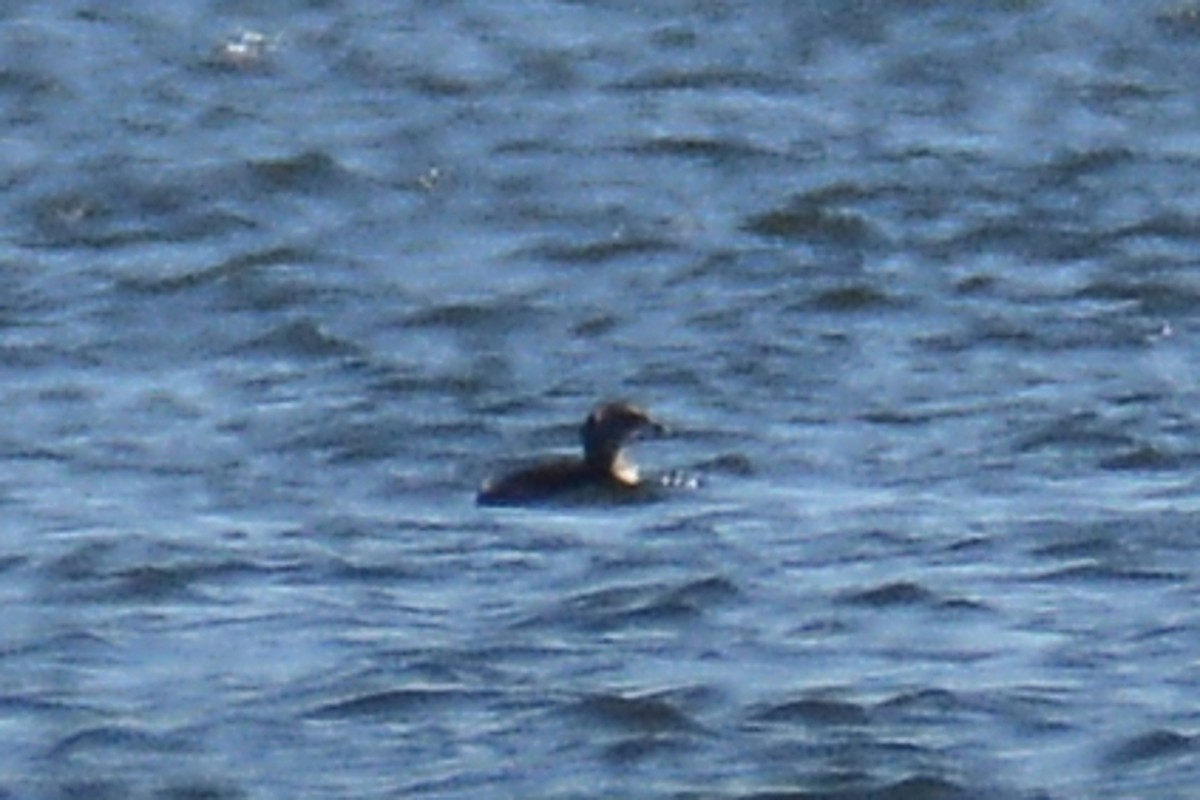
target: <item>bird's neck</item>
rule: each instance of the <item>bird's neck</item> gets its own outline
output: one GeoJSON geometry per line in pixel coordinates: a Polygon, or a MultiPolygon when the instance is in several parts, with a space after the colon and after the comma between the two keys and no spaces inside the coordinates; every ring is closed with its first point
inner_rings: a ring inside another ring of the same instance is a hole
{"type": "Polygon", "coordinates": [[[588,468],[596,475],[614,479],[618,482],[632,486],[639,482],[639,473],[637,467],[619,450],[598,450],[586,452],[585,459],[588,468]]]}

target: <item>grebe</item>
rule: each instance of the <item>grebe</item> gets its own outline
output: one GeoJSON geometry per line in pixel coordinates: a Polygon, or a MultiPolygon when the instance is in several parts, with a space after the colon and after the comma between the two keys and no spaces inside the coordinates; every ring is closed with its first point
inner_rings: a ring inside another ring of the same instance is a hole
{"type": "Polygon", "coordinates": [[[640,408],[625,402],[609,402],[597,406],[588,416],[581,429],[583,459],[563,458],[535,465],[486,482],[477,496],[477,503],[481,505],[528,505],[551,501],[571,492],[589,489],[606,490],[613,493],[629,493],[642,485],[637,467],[622,454],[622,447],[643,430],[661,434],[666,428],[640,408]]]}

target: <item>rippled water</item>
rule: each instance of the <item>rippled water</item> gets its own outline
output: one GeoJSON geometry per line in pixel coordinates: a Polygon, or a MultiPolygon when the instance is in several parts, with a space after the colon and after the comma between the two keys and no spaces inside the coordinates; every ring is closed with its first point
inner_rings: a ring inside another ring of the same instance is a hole
{"type": "Polygon", "coordinates": [[[100,2],[6,3],[0,11],[1,153],[0,394],[10,422],[0,434],[0,598],[0,797],[687,797],[909,800],[964,798],[1192,797],[1200,779],[1200,566],[1197,551],[1200,181],[1200,6],[1184,2],[595,2],[100,2]],[[597,399],[622,396],[649,406],[675,433],[636,448],[644,467],[699,475],[703,485],[636,506],[501,510],[473,506],[478,482],[516,457],[574,448],[579,422],[597,399]]]}

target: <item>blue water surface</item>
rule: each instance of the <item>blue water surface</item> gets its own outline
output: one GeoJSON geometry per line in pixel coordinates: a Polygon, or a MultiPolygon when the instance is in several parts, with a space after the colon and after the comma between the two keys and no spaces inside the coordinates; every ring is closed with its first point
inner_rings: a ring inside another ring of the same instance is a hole
{"type": "Polygon", "coordinates": [[[1192,798],[1200,777],[1200,559],[1197,555],[1200,292],[1200,4],[1179,1],[993,0],[986,2],[364,2],[6,2],[0,10],[0,212],[0,396],[9,420],[0,432],[0,798],[592,797],[1065,800],[1082,797],[1192,798]],[[700,480],[647,503],[497,510],[473,505],[479,482],[517,459],[574,449],[583,415],[610,396],[635,399],[670,424],[672,436],[634,448],[645,471],[677,470],[700,480]]]}

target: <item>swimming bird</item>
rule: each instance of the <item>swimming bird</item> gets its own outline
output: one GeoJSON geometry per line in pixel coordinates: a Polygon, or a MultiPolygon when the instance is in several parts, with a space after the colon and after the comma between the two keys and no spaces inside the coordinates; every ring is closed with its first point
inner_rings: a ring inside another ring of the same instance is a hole
{"type": "Polygon", "coordinates": [[[534,465],[486,482],[476,498],[479,505],[533,505],[555,500],[572,493],[587,490],[599,490],[610,494],[629,495],[642,485],[637,467],[623,453],[622,448],[635,436],[645,431],[661,434],[666,428],[641,408],[623,401],[599,404],[587,417],[581,429],[583,458],[562,458],[534,465]]]}

